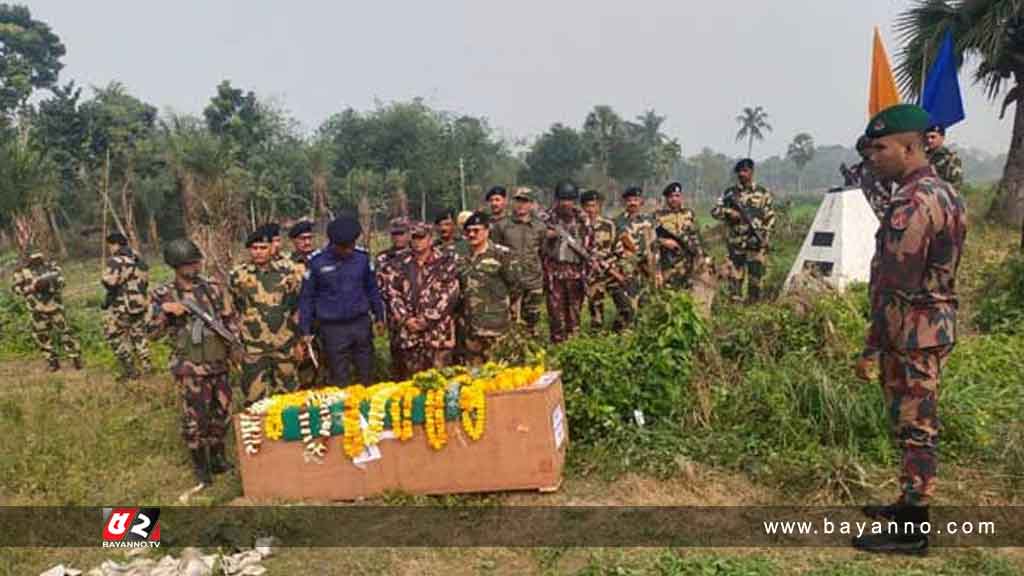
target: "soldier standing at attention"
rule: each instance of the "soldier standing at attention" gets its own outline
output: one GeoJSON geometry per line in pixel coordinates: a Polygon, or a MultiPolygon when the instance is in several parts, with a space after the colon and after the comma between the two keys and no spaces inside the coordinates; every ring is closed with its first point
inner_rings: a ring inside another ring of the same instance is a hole
{"type": "Polygon", "coordinates": [[[272,257],[272,228],[264,227],[250,234],[245,243],[250,257],[249,262],[237,266],[229,275],[229,291],[233,308],[238,317],[241,339],[244,346],[244,357],[241,368],[241,389],[247,406],[270,395],[293,391],[298,388],[296,359],[303,358],[305,351],[298,338],[297,329],[298,299],[302,283],[302,273],[289,259],[272,257]]]}
{"type": "Polygon", "coordinates": [[[362,231],[359,222],[347,214],[332,220],[327,229],[330,245],[311,259],[303,281],[299,299],[299,331],[305,346],[312,343],[314,322],[318,323],[322,347],[335,385],[344,386],[350,384],[347,361],[351,361],[355,368],[356,380],[365,385],[370,384],[373,364],[373,328],[370,313],[378,321],[378,331],[383,331],[384,309],[368,253],[354,244],[362,231]]]}
{"type": "Polygon", "coordinates": [[[963,174],[962,161],[956,153],[945,146],[945,128],[940,125],[934,125],[929,127],[925,133],[928,161],[934,167],[938,177],[951,184],[958,191],[963,185],[963,174]]]}
{"type": "Polygon", "coordinates": [[[460,294],[456,270],[456,258],[453,253],[433,245],[430,226],[424,223],[415,223],[410,226],[410,248],[388,265],[393,271],[387,275],[388,284],[383,287],[389,307],[388,315],[398,327],[396,334],[401,357],[406,371],[401,377],[406,378],[419,371],[451,365],[455,345],[454,312],[460,294]]]}
{"type": "Polygon", "coordinates": [[[470,365],[480,365],[489,360],[490,350],[503,334],[507,332],[511,322],[510,313],[510,298],[521,275],[514,269],[515,261],[511,252],[507,247],[489,242],[489,217],[485,214],[478,212],[471,215],[462,228],[470,249],[469,254],[458,261],[458,276],[462,302],[463,323],[466,328],[466,362],[470,365]]]}
{"type": "Polygon", "coordinates": [[[864,351],[855,371],[859,377],[868,381],[877,364],[890,426],[902,452],[900,482],[901,496],[894,506],[866,506],[864,512],[871,517],[895,519],[899,531],[855,538],[855,547],[876,552],[922,553],[928,546],[928,538],[918,528],[929,519],[929,503],[935,492],[937,460],[936,454],[940,431],[938,393],[942,369],[955,344],[957,324],[956,276],[966,235],[967,219],[965,205],[956,189],[938,176],[926,157],[924,134],[930,121],[929,114],[918,106],[903,104],[884,109],[869,122],[865,132],[873,141],[869,158],[873,168],[883,177],[900,183],[888,212],[876,236],[876,250],[871,264],[871,318],[864,351]]]}
{"type": "Polygon", "coordinates": [[[152,294],[147,330],[151,338],[168,337],[173,345],[170,370],[182,394],[183,436],[191,455],[194,473],[202,488],[212,482],[211,473],[222,473],[231,469],[224,452],[224,438],[229,425],[232,392],[229,380],[229,344],[205,321],[188,310],[182,302],[187,299],[231,332],[236,333],[235,319],[222,288],[217,282],[199,276],[203,256],[198,247],[190,240],[181,237],[168,243],[164,251],[164,260],[174,271],[174,280],[157,288],[152,294]]]}
{"type": "Polygon", "coordinates": [[[766,273],[768,242],[775,219],[772,194],[764,187],[754,182],[754,162],[748,158],[738,161],[734,168],[737,179],[737,184],[727,188],[711,211],[712,217],[725,223],[728,227],[727,241],[729,258],[733,268],[733,275],[730,281],[730,288],[734,299],[742,299],[744,281],[749,277],[748,301],[757,301],[761,296],[763,278],[766,273]]]}
{"type": "Polygon", "coordinates": [[[579,194],[576,185],[568,180],[556,184],[555,192],[556,204],[546,215],[547,231],[542,253],[551,343],[563,342],[578,332],[580,314],[584,298],[588,265],[587,258],[592,242],[592,234],[585,216],[576,204],[579,194]]]}
{"type": "Polygon", "coordinates": [[[13,274],[12,289],[14,293],[24,298],[32,317],[32,334],[35,341],[47,356],[50,371],[56,371],[60,369],[59,359],[52,338],[54,333],[65,354],[72,360],[75,370],[83,369],[80,346],[68,325],[65,317],[62,293],[65,283],[61,268],[53,261],[45,259],[43,252],[26,245],[23,254],[23,266],[13,274]]]}
{"type": "Polygon", "coordinates": [[[508,219],[507,200],[507,190],[503,187],[499,185],[489,189],[485,197],[485,201],[487,202],[490,209],[490,226],[493,227],[503,220],[508,219]]]}
{"type": "Polygon", "coordinates": [[[102,307],[105,311],[104,324],[105,336],[119,362],[120,368],[119,383],[140,377],[134,361],[137,356],[143,372],[150,373],[152,369],[146,331],[146,312],[149,306],[148,283],[148,267],[144,260],[128,246],[128,240],[122,233],[116,232],[109,235],[106,240],[110,254],[101,282],[106,291],[106,297],[102,307]]]}
{"type": "Polygon", "coordinates": [[[300,273],[304,272],[311,257],[315,254],[313,232],[313,223],[307,220],[301,220],[292,226],[288,233],[293,249],[290,258],[300,269],[300,273]]]}
{"type": "Polygon", "coordinates": [[[597,332],[603,328],[604,314],[604,306],[609,282],[614,280],[609,271],[612,266],[614,257],[613,253],[616,239],[614,222],[601,215],[601,199],[599,193],[595,190],[589,190],[581,193],[581,206],[593,234],[593,257],[600,262],[600,266],[588,276],[586,294],[590,318],[590,331],[597,332]]]}
{"type": "Polygon", "coordinates": [[[665,207],[656,211],[654,218],[655,231],[658,247],[658,276],[657,285],[677,289],[688,289],[691,285],[692,274],[703,258],[703,250],[701,246],[698,223],[692,210],[683,206],[682,184],[672,181],[663,191],[666,203],[665,207]]]}
{"type": "Polygon", "coordinates": [[[630,237],[632,247],[624,250],[618,244],[612,249],[618,258],[630,257],[637,261],[618,264],[612,269],[635,271],[636,277],[624,277],[622,282],[614,278],[608,285],[617,309],[613,329],[618,330],[631,326],[635,320],[640,297],[647,285],[654,283],[656,270],[653,226],[649,217],[641,212],[643,201],[642,189],[637,186],[629,186],[621,194],[626,208],[614,221],[619,244],[624,233],[630,237]]]}
{"type": "Polygon", "coordinates": [[[534,337],[544,299],[544,277],[541,259],[542,248],[546,237],[546,227],[534,214],[534,197],[530,188],[520,187],[514,192],[512,213],[502,221],[491,224],[489,231],[489,241],[493,244],[506,246],[510,249],[517,264],[515,268],[520,276],[511,295],[510,312],[513,321],[520,321],[524,323],[529,334],[534,337]]]}
{"type": "Polygon", "coordinates": [[[391,265],[403,254],[407,251],[409,244],[409,222],[407,218],[400,217],[390,220],[390,228],[391,246],[376,256],[374,267],[377,283],[380,288],[385,311],[387,329],[389,338],[391,375],[393,379],[400,379],[406,372],[397,334],[400,327],[388,312],[391,308],[385,288],[390,282],[391,275],[395,273],[395,267],[391,265]]]}

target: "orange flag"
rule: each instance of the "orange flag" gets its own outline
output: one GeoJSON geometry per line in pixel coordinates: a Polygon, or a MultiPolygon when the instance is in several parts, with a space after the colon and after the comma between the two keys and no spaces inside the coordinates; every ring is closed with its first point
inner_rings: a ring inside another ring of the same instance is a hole
{"type": "Polygon", "coordinates": [[[875,26],[872,60],[871,78],[870,82],[868,111],[870,117],[887,108],[900,102],[899,94],[886,52],[882,42],[879,30],[875,26]]]}

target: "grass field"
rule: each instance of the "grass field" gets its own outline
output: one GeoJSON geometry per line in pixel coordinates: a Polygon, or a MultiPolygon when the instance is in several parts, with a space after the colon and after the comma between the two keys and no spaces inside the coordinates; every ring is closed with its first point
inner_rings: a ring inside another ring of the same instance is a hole
{"type": "MultiPolygon", "coordinates": [[[[714,400],[714,414],[703,426],[682,418],[664,437],[622,442],[614,434],[596,440],[575,432],[565,481],[559,492],[423,498],[393,495],[371,503],[447,505],[701,505],[840,504],[890,498],[895,492],[895,462],[887,444],[846,436],[836,442],[814,428],[814,414],[779,414],[780,422],[744,423],[729,407],[750,402],[783,402],[769,394],[807,393],[798,378],[811,373],[846,398],[821,410],[872,410],[878,392],[851,386],[848,371],[853,343],[844,343],[842,334],[863,329],[863,318],[853,317],[845,328],[839,316],[825,316],[823,322],[797,326],[782,303],[749,309],[720,308],[710,324],[721,357],[693,380],[710,386],[715,397],[731,390],[734,396],[714,400]],[[858,476],[852,495],[835,487],[858,476]],[[729,348],[736,342],[749,342],[750,354],[729,348]],[[773,338],[784,339],[788,349],[771,348],[773,338]],[[838,336],[813,330],[830,325],[838,336]],[[733,353],[740,368],[729,367],[733,353]]],[[[113,381],[113,358],[100,336],[98,262],[65,263],[68,280],[67,300],[73,322],[82,335],[87,361],[86,371],[51,374],[29,341],[23,312],[7,297],[1,301],[0,383],[0,505],[141,505],[172,506],[193,481],[179,432],[177,393],[165,372],[122,386],[113,381]]],[[[910,574],[931,575],[1024,574],[1024,549],[941,549],[922,559],[880,558],[842,549],[535,549],[383,548],[283,549],[264,563],[270,574],[291,574],[311,569],[324,574],[382,574],[771,575],[795,574],[859,576],[910,574]]],[[[980,334],[965,321],[964,338],[950,366],[948,460],[944,457],[937,505],[1023,504],[1024,432],[993,401],[1015,410],[1024,403],[995,381],[1021,377],[1019,336],[980,334]]],[[[974,224],[961,276],[964,318],[971,315],[991,279],[992,270],[1015,249],[1016,231],[974,224]]],[[[121,555],[98,549],[0,549],[0,574],[36,574],[60,562],[84,570],[121,555]]],[[[778,289],[814,213],[815,205],[794,205],[787,226],[771,256],[769,284],[778,289]]],[[[236,472],[223,477],[193,503],[203,506],[245,504],[236,472]]],[[[165,266],[155,265],[155,282],[171,276],[165,266]]],[[[156,346],[158,360],[166,360],[166,346],[156,346]]],[[[716,232],[705,228],[705,238],[715,243],[716,232]]]]}

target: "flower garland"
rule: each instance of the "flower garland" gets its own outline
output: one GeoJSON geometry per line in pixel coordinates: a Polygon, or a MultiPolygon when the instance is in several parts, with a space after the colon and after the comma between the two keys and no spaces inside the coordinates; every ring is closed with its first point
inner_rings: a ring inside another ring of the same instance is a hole
{"type": "Polygon", "coordinates": [[[445,418],[445,388],[428,390],[426,400],[426,415],[425,429],[429,445],[435,450],[439,450],[444,447],[447,441],[447,434],[445,418]]]}
{"type": "Polygon", "coordinates": [[[366,389],[361,385],[353,385],[346,389],[345,407],[343,419],[344,429],[343,447],[346,455],[350,458],[355,458],[361,454],[364,448],[364,438],[360,423],[360,405],[366,393],[366,389]]]}
{"type": "Polygon", "coordinates": [[[463,427],[469,437],[475,441],[481,438],[485,429],[486,415],[486,402],[484,389],[480,384],[461,386],[460,391],[459,403],[461,410],[461,418],[463,427]]]}
{"type": "Polygon", "coordinates": [[[378,443],[384,426],[384,415],[386,403],[390,397],[396,390],[400,390],[401,386],[390,383],[383,383],[371,387],[367,395],[370,396],[370,408],[368,416],[368,426],[363,435],[365,445],[374,445],[378,443]]]}
{"type": "Polygon", "coordinates": [[[402,398],[402,410],[403,418],[401,422],[401,428],[398,436],[401,441],[406,441],[412,438],[413,434],[413,425],[412,416],[414,399],[420,395],[420,389],[414,386],[410,386],[404,390],[402,398]]]}
{"type": "Polygon", "coordinates": [[[239,419],[242,438],[246,453],[251,456],[257,454],[262,442],[262,428],[259,416],[253,415],[243,412],[239,419]]]}

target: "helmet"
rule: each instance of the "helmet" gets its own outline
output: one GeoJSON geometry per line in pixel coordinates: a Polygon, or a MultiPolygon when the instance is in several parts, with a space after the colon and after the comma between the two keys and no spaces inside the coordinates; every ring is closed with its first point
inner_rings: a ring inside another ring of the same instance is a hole
{"type": "Polygon", "coordinates": [[[186,238],[178,238],[168,243],[164,249],[164,259],[167,264],[173,268],[176,268],[183,265],[200,261],[203,259],[203,254],[194,242],[186,238]]]}
{"type": "Polygon", "coordinates": [[[576,186],[573,182],[566,180],[558,183],[555,188],[555,197],[559,200],[577,200],[579,196],[579,192],[576,186]]]}

